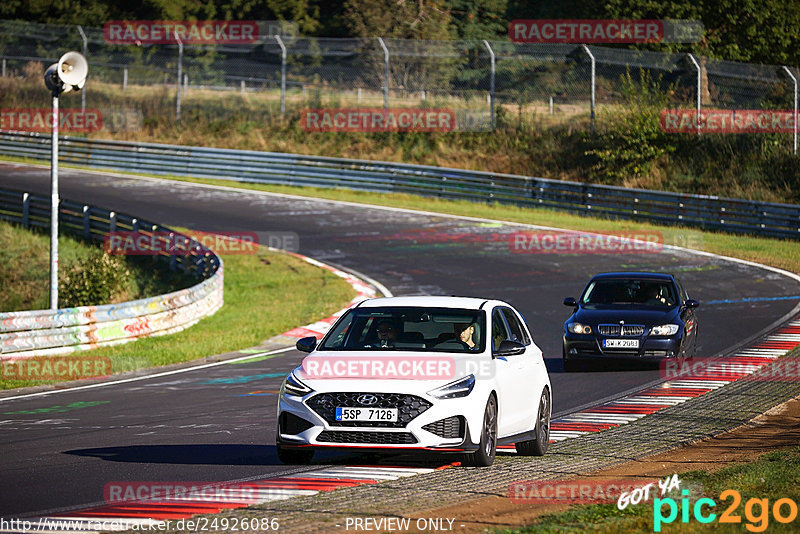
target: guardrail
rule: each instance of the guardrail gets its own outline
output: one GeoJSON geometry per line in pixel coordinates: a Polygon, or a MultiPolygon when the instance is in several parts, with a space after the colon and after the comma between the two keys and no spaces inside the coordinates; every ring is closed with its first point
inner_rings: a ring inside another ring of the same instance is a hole
{"type": "MultiPolygon", "coordinates": [[[[244,182],[323,187],[340,187],[366,191],[411,193],[445,198],[490,201],[526,206],[539,206],[616,218],[623,218],[796,239],[800,238],[800,206],[700,195],[683,194],[502,174],[428,166],[290,154],[145,143],[97,140],[63,137],[59,144],[60,162],[94,168],[130,171],[149,174],[219,178],[244,182]]],[[[0,138],[0,154],[40,160],[50,159],[50,139],[48,135],[28,133],[1,133],[0,138]]]]}
{"type": "MultiPolygon", "coordinates": [[[[5,360],[67,353],[128,342],[143,337],[170,334],[184,329],[215,312],[223,305],[223,261],[209,249],[198,244],[189,237],[157,224],[121,213],[62,200],[60,205],[59,228],[91,240],[103,240],[112,232],[134,232],[147,238],[136,241],[145,253],[149,247],[153,254],[169,262],[170,266],[202,281],[188,288],[166,294],[125,303],[60,309],[0,313],[0,359],[5,360]]],[[[0,219],[19,223],[26,227],[49,228],[50,198],[0,188],[0,219]]]]}

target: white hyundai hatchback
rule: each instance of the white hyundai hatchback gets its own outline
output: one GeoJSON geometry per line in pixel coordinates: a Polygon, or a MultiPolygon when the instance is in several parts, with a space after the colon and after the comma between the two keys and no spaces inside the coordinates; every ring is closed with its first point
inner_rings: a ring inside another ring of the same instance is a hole
{"type": "Polygon", "coordinates": [[[299,339],[296,348],[310,354],[285,379],[279,395],[276,445],[279,459],[285,463],[309,463],[316,449],[330,447],[389,452],[415,450],[462,453],[462,464],[476,466],[492,465],[498,445],[514,443],[519,454],[543,455],[548,448],[551,407],[550,381],[541,353],[520,314],[505,302],[475,298],[426,296],[381,298],[364,301],[343,314],[318,345],[315,337],[299,339]]]}

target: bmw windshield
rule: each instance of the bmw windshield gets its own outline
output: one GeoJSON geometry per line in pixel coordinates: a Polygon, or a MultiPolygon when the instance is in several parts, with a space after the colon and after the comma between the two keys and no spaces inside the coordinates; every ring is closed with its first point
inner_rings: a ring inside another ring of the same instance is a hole
{"type": "Polygon", "coordinates": [[[613,306],[628,306],[632,305],[666,309],[675,306],[678,301],[677,293],[673,284],[666,280],[643,279],[607,279],[592,281],[585,291],[581,299],[581,304],[583,308],[592,309],[613,306]]]}

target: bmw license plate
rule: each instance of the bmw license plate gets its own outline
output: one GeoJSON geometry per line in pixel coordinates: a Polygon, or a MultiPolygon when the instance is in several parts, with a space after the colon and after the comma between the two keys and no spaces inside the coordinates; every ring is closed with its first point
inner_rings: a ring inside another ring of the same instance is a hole
{"type": "Polygon", "coordinates": [[[362,421],[385,422],[396,422],[398,418],[397,408],[375,408],[353,407],[336,407],[336,421],[362,421]]]}
{"type": "Polygon", "coordinates": [[[602,343],[603,348],[620,348],[639,349],[639,339],[604,339],[602,343]]]}

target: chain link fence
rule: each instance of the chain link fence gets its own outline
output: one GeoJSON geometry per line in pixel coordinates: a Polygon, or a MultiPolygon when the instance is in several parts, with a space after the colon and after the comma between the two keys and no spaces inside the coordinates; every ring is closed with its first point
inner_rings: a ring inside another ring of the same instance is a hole
{"type": "MultiPolygon", "coordinates": [[[[631,84],[647,87],[661,99],[666,109],[713,110],[783,110],[797,118],[796,87],[797,69],[774,65],[754,65],[680,54],[569,44],[522,44],[505,41],[418,41],[393,39],[311,38],[286,34],[262,35],[256,43],[246,45],[140,44],[108,44],[101,29],[0,20],[0,55],[3,89],[0,98],[2,109],[48,107],[50,97],[41,85],[41,74],[67,50],[83,51],[89,62],[89,81],[81,95],[67,95],[66,106],[97,109],[103,114],[102,129],[109,131],[135,131],[147,123],[201,118],[219,122],[243,110],[256,122],[296,118],[303,109],[445,108],[454,112],[458,131],[489,131],[499,126],[513,127],[534,116],[546,124],[562,123],[591,129],[609,113],[623,113],[631,98],[631,84]],[[29,85],[13,82],[28,79],[29,85]]],[[[797,120],[780,130],[791,137],[797,120]]],[[[1,129],[14,129],[6,116],[1,129]]]]}

